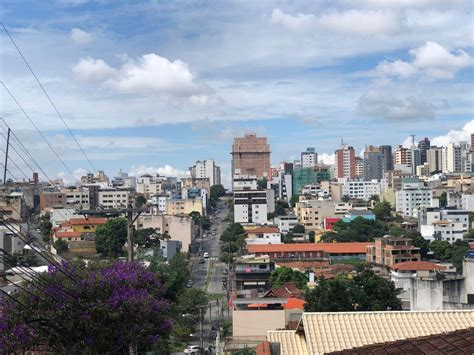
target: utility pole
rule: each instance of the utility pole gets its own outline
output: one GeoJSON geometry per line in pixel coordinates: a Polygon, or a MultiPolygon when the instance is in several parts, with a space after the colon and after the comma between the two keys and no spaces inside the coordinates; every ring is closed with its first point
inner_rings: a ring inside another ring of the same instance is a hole
{"type": "Polygon", "coordinates": [[[6,184],[7,166],[8,162],[9,146],[10,134],[11,130],[8,126],[6,145],[5,156],[4,171],[3,180],[3,184],[7,185],[6,184]]]}
{"type": "Polygon", "coordinates": [[[134,240],[133,231],[134,233],[133,226],[133,211],[131,203],[130,202],[127,211],[127,230],[128,250],[128,261],[133,261],[134,259],[134,240]]]}
{"type": "Polygon", "coordinates": [[[203,322],[202,311],[202,307],[199,307],[200,326],[200,348],[203,348],[203,322]]]}

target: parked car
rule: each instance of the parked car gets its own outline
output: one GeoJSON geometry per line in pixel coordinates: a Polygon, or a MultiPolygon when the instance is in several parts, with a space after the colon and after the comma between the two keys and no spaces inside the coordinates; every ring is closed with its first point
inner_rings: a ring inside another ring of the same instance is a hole
{"type": "Polygon", "coordinates": [[[204,252],[203,256],[205,259],[209,258],[209,253],[208,252],[204,252]]]}
{"type": "Polygon", "coordinates": [[[201,348],[197,345],[190,345],[192,346],[188,346],[185,350],[184,348],[184,353],[187,354],[198,354],[203,352],[204,350],[205,349],[201,348]]]}
{"type": "Polygon", "coordinates": [[[187,288],[192,288],[194,283],[193,280],[189,279],[191,280],[188,280],[187,284],[187,288]]]}

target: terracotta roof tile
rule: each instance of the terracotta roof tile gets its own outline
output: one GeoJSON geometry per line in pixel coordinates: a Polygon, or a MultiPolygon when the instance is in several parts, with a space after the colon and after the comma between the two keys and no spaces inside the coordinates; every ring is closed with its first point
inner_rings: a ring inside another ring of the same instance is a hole
{"type": "Polygon", "coordinates": [[[397,263],[391,266],[391,269],[395,270],[406,271],[414,270],[415,271],[426,271],[439,270],[443,270],[446,268],[445,267],[426,261],[409,261],[405,262],[397,263]]]}
{"type": "Polygon", "coordinates": [[[67,231],[56,231],[54,234],[55,237],[58,238],[64,238],[75,237],[79,237],[81,236],[81,232],[67,231]]]}
{"type": "Polygon", "coordinates": [[[288,299],[287,303],[283,305],[283,308],[286,309],[299,309],[304,310],[305,301],[301,299],[293,298],[288,298],[288,299]]]}
{"type": "Polygon", "coordinates": [[[279,287],[273,288],[266,293],[265,297],[287,298],[302,298],[303,296],[303,291],[296,286],[293,282],[289,282],[279,287]]]}
{"type": "Polygon", "coordinates": [[[247,231],[248,234],[265,233],[279,233],[279,231],[278,227],[257,227],[259,228],[252,229],[247,231]]]}
{"type": "Polygon", "coordinates": [[[102,218],[92,217],[90,218],[72,218],[69,220],[69,224],[72,225],[96,225],[103,224],[107,222],[107,220],[106,218],[102,218]]]}
{"type": "Polygon", "coordinates": [[[316,243],[294,244],[261,244],[259,245],[255,244],[246,246],[250,254],[259,253],[284,252],[302,252],[323,251],[327,253],[348,254],[352,254],[357,253],[362,254],[366,254],[366,247],[374,244],[369,242],[355,242],[351,243],[316,243]]]}
{"type": "Polygon", "coordinates": [[[256,355],[271,355],[271,351],[270,342],[269,343],[266,339],[263,343],[257,345],[256,350],[256,355]]]}
{"type": "Polygon", "coordinates": [[[305,338],[303,334],[298,333],[293,330],[289,330],[285,331],[269,331],[267,337],[268,340],[272,343],[280,343],[280,355],[308,355],[308,350],[305,338]]]}

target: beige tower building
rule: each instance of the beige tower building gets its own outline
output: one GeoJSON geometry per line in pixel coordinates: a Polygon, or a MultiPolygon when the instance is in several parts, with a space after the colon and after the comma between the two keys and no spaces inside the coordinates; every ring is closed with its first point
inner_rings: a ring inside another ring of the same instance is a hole
{"type": "Polygon", "coordinates": [[[271,179],[270,148],[266,137],[257,137],[255,133],[248,133],[242,138],[234,138],[234,142],[232,148],[232,176],[236,175],[236,173],[243,175],[256,176],[257,179],[264,178],[271,179]]]}

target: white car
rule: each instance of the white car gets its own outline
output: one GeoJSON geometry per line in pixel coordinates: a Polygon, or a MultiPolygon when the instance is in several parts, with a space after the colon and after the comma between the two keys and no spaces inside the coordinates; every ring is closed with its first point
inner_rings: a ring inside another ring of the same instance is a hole
{"type": "Polygon", "coordinates": [[[207,252],[206,251],[203,255],[203,256],[205,259],[209,258],[209,253],[207,252]]]}
{"type": "Polygon", "coordinates": [[[185,354],[199,354],[202,349],[197,345],[190,345],[192,346],[188,346],[184,351],[185,354]]]}

